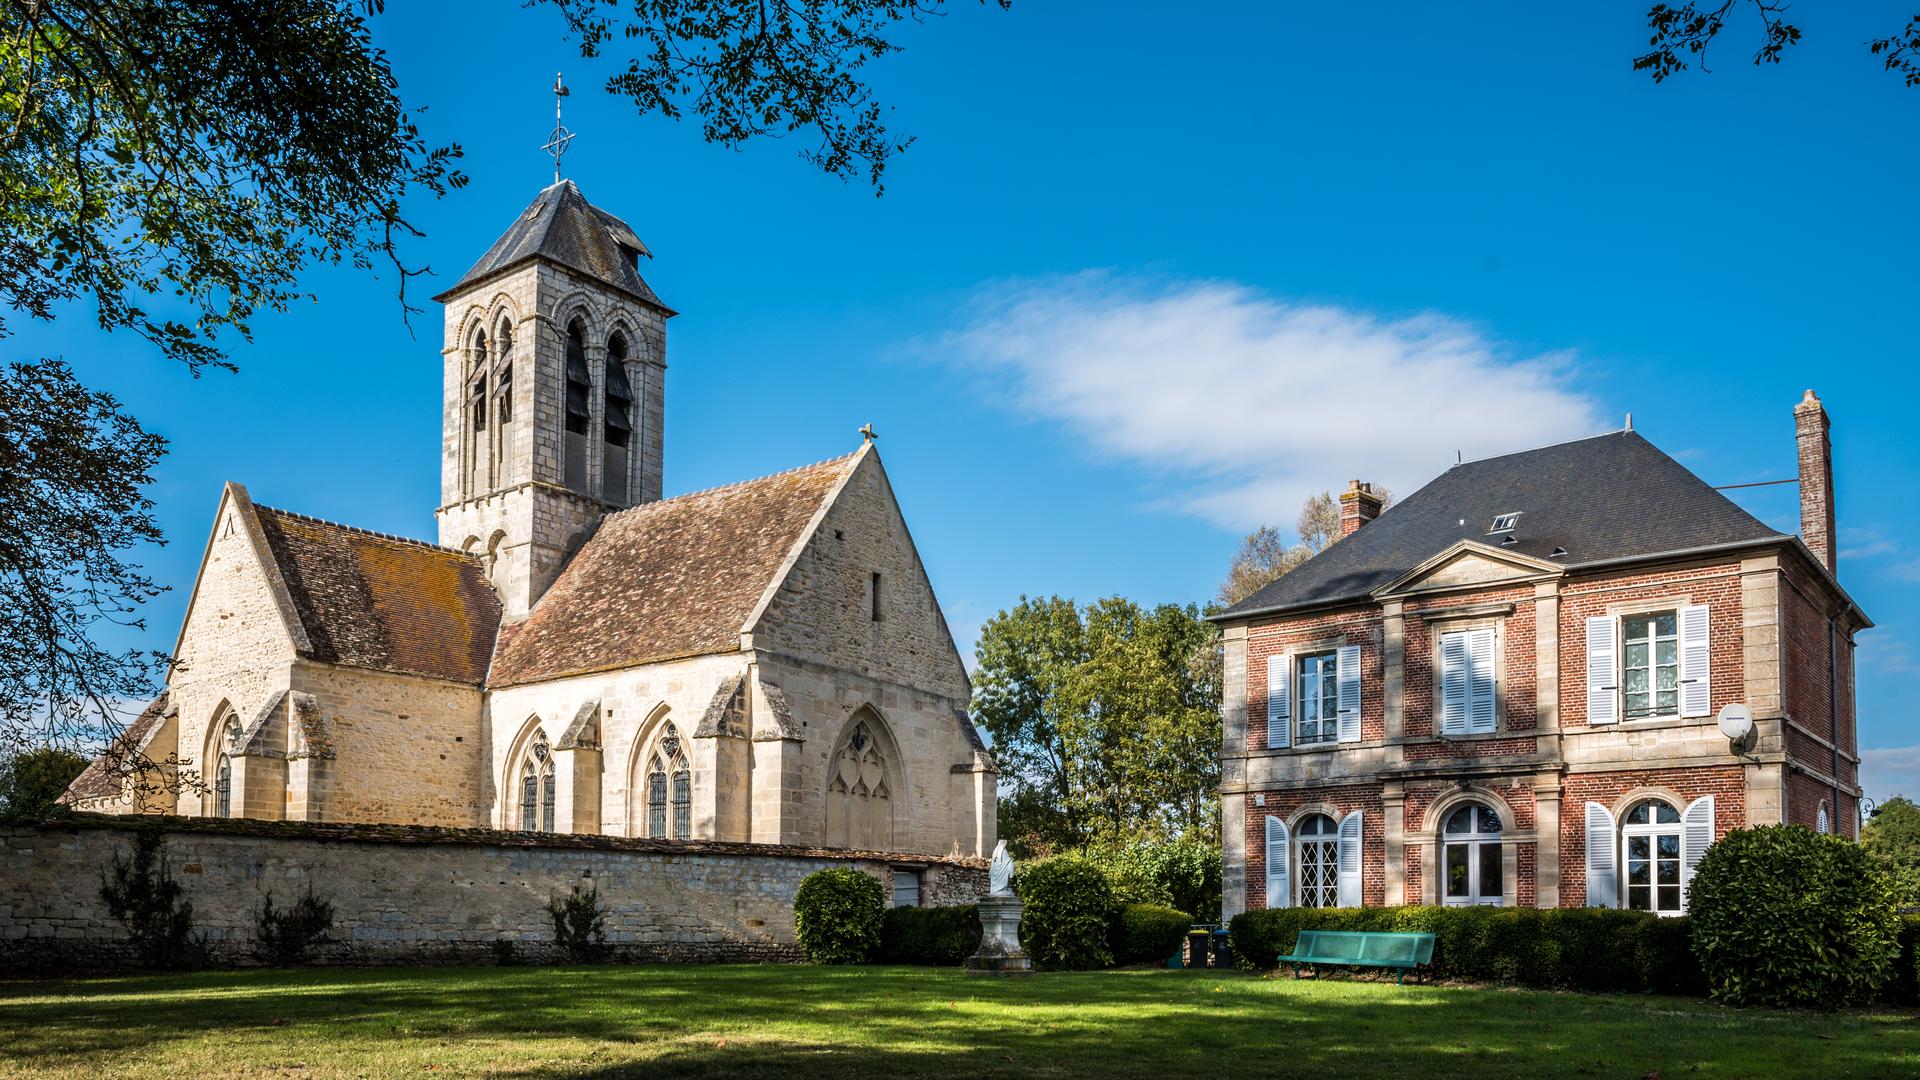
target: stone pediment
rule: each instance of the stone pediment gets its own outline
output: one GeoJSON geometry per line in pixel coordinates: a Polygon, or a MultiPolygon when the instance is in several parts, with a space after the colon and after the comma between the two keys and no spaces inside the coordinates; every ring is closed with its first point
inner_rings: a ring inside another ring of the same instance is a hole
{"type": "Polygon", "coordinates": [[[1375,598],[1429,592],[1477,588],[1495,584],[1528,582],[1561,575],[1563,568],[1552,562],[1508,551],[1476,541],[1462,540],[1372,592],[1375,598]]]}

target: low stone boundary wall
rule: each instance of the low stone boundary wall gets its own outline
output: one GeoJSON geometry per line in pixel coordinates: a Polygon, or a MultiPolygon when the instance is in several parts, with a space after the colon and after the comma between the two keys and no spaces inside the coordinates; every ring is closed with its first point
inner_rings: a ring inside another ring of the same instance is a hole
{"type": "Polygon", "coordinates": [[[508,941],[519,960],[560,960],[546,903],[580,884],[598,888],[611,959],[621,962],[785,961],[798,959],[792,901],[802,878],[826,866],[854,866],[889,883],[895,872],[919,872],[923,905],[968,904],[987,891],[984,860],[733,843],[681,842],[406,826],[291,823],[79,814],[54,824],[0,827],[0,972],[21,973],[118,969],[132,963],[125,932],[99,896],[113,854],[131,852],[136,831],[159,831],[165,838],[164,857],[193,907],[193,924],[216,965],[252,965],[260,909],[269,893],[281,909],[311,890],[334,906],[334,926],[309,963],[362,965],[496,962],[508,941]]]}

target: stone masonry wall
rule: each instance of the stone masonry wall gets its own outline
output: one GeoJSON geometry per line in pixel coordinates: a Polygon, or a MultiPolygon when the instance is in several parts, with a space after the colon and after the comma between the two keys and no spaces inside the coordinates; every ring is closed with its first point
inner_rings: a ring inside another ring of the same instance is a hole
{"type": "MultiPolygon", "coordinates": [[[[129,851],[137,829],[160,830],[166,837],[164,856],[194,909],[194,924],[216,964],[251,964],[259,910],[269,893],[283,906],[310,889],[335,907],[334,928],[311,962],[350,965],[495,962],[500,941],[512,942],[516,955],[534,961],[559,958],[545,904],[578,883],[598,888],[613,958],[622,961],[799,960],[791,906],[801,879],[829,866],[855,866],[889,884],[894,865],[885,854],[739,844],[669,842],[399,826],[327,825],[79,815],[56,825],[0,827],[0,972],[103,969],[125,966],[129,958],[124,932],[99,899],[100,880],[114,853],[129,851]]],[[[921,873],[927,902],[965,903],[986,892],[986,868],[979,859],[917,859],[903,868],[921,873]]]]}

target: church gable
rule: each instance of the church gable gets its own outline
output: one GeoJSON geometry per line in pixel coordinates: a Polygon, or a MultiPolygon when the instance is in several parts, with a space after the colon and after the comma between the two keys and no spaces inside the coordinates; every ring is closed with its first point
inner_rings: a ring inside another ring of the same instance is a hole
{"type": "Polygon", "coordinates": [[[754,647],[963,700],[970,694],[965,670],[877,452],[870,443],[857,456],[852,472],[834,495],[748,628],[754,647]]]}
{"type": "Polygon", "coordinates": [[[174,680],[200,678],[234,665],[236,661],[249,668],[290,661],[308,643],[260,526],[259,514],[243,486],[231,482],[225,487],[190,598],[174,653],[174,680]]]}

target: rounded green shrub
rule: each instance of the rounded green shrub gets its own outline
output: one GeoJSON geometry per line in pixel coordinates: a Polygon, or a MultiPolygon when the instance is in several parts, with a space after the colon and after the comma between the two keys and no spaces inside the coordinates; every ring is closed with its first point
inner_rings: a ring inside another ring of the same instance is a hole
{"type": "Polygon", "coordinates": [[[1109,966],[1113,961],[1108,939],[1115,903],[1109,880],[1095,863],[1077,854],[1065,854],[1021,866],[1013,886],[1022,903],[1021,945],[1035,964],[1049,968],[1085,970],[1109,966]]]}
{"type": "Polygon", "coordinates": [[[795,898],[795,921],[798,941],[808,958],[819,964],[851,964],[867,962],[880,947],[886,902],[881,884],[875,877],[851,868],[833,868],[812,873],[801,882],[795,898]]]}
{"type": "Polygon", "coordinates": [[[1116,964],[1163,963],[1182,947],[1186,935],[1192,924],[1192,917],[1186,912],[1160,904],[1129,903],[1118,906],[1108,943],[1116,964]]]}
{"type": "Polygon", "coordinates": [[[1693,945],[1713,996],[1730,1004],[1832,1009],[1869,1003],[1890,977],[1897,952],[1899,924],[1893,882],[1867,851],[1852,841],[1799,826],[1771,825],[1734,831],[1706,850],[1688,894],[1693,945]]]}
{"type": "Polygon", "coordinates": [[[978,949],[983,933],[976,905],[942,907],[895,907],[887,910],[884,917],[879,958],[882,963],[944,966],[959,966],[978,949]]]}

